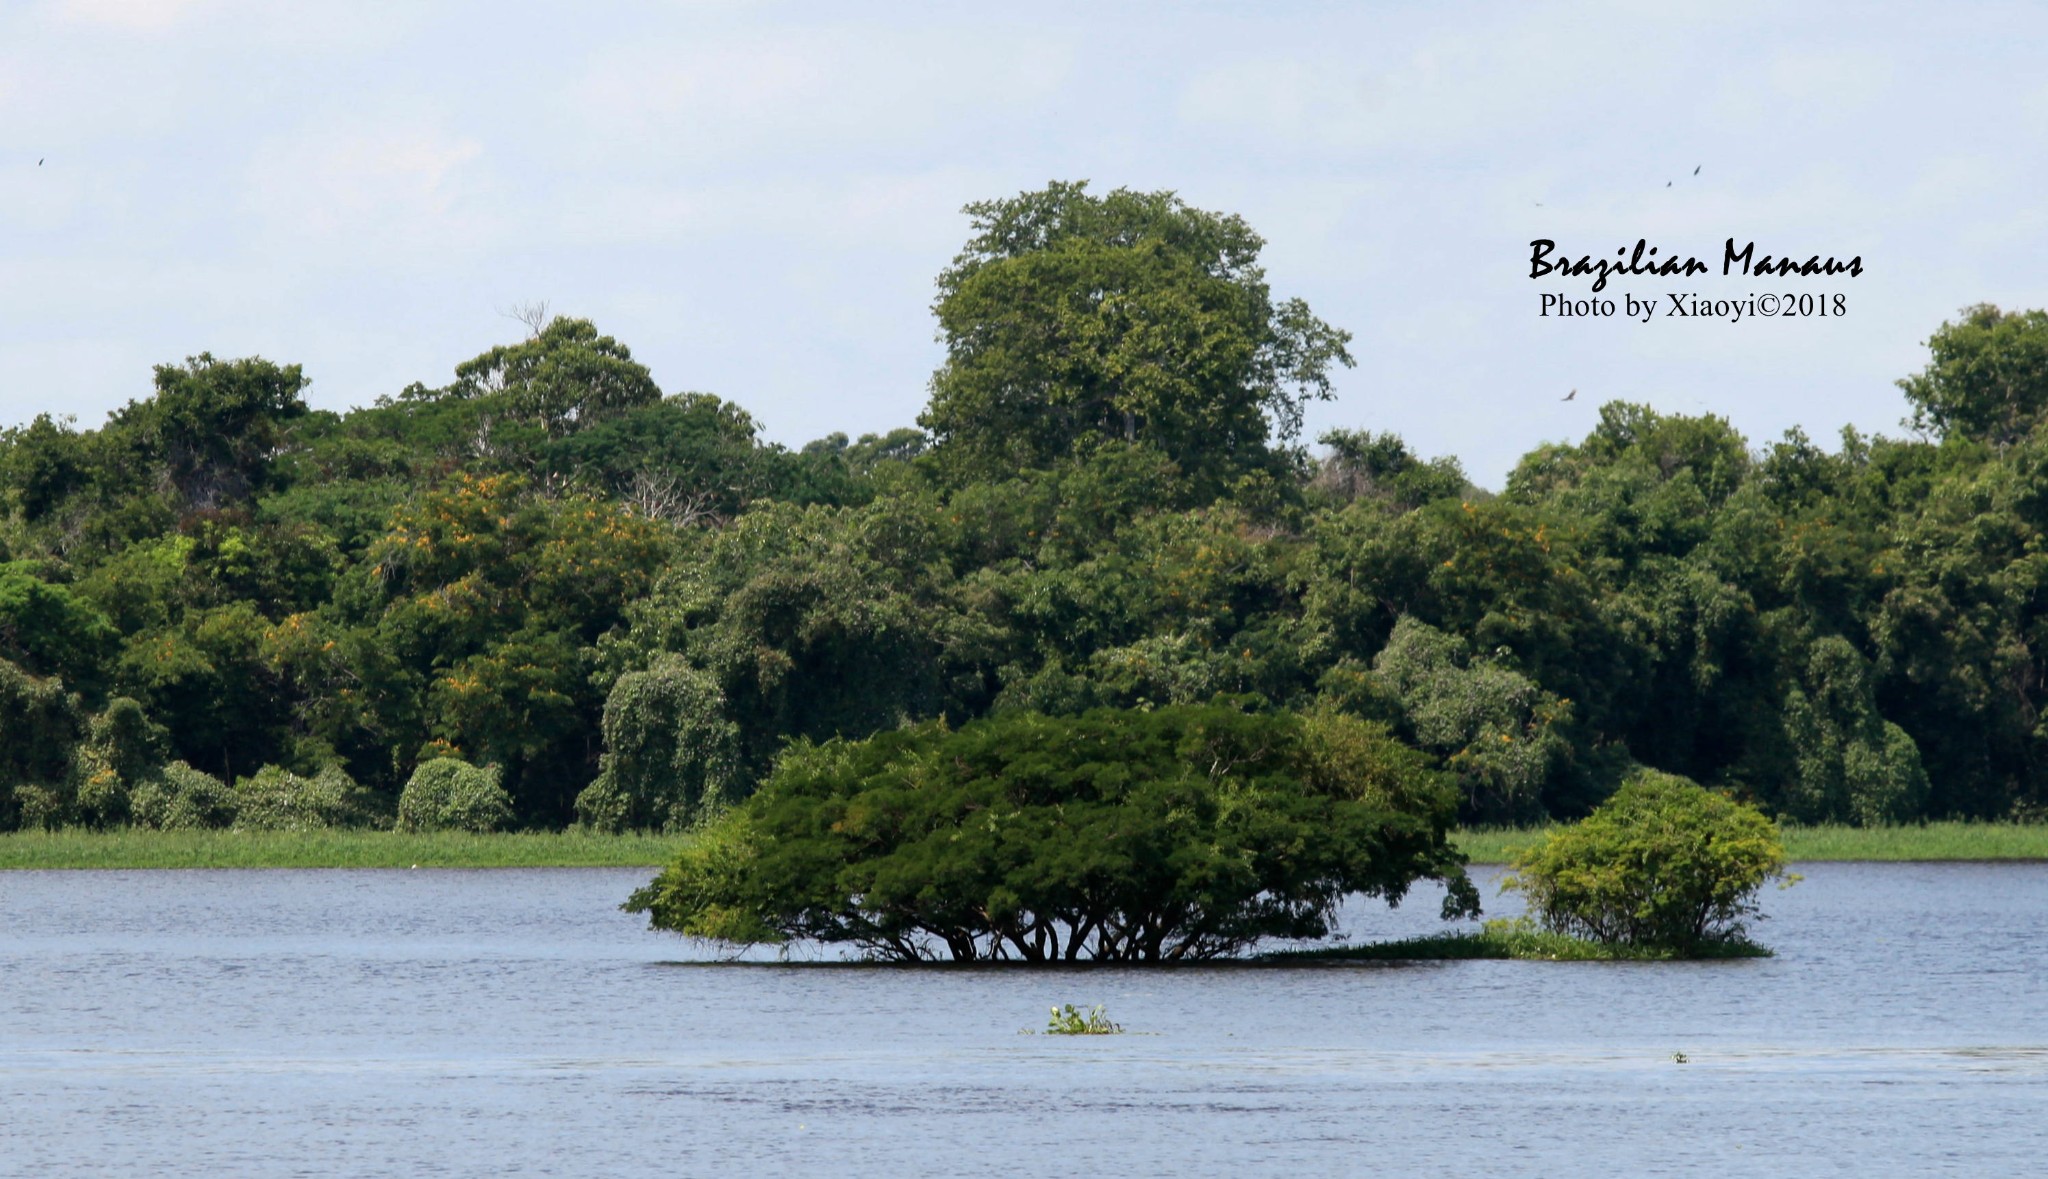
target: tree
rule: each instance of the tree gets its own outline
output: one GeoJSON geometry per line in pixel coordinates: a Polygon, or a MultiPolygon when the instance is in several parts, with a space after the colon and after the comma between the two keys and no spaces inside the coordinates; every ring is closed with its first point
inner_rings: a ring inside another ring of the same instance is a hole
{"type": "Polygon", "coordinates": [[[1351,364],[1347,334],[1319,320],[1300,299],[1275,303],[1257,261],[1263,241],[1241,218],[1194,209],[1169,192],[1142,193],[1121,189],[1097,198],[1081,183],[1055,183],[1040,191],[967,206],[975,233],[938,282],[937,318],[947,353],[920,424],[933,435],[936,456],[963,481],[1044,466],[1103,441],[1141,442],[1161,450],[1213,493],[1276,462],[1268,444],[1296,437],[1305,401],[1329,396],[1331,367],[1351,364]]]}
{"type": "Polygon", "coordinates": [[[517,420],[539,428],[547,438],[560,438],[592,423],[659,402],[662,395],[645,366],[633,360],[630,349],[612,337],[601,335],[587,319],[556,317],[528,339],[517,344],[496,347],[456,367],[457,381],[449,392],[459,399],[488,399],[517,420]]]}
{"type": "Polygon", "coordinates": [[[1405,616],[1373,664],[1374,670],[1401,703],[1418,745],[1443,755],[1461,785],[1464,819],[1487,824],[1528,822],[1544,816],[1546,789],[1566,772],[1572,752],[1559,730],[1570,721],[1570,705],[1515,671],[1490,660],[1471,658],[1462,639],[1405,616]]]}
{"type": "Polygon", "coordinates": [[[1755,895],[1766,881],[1783,876],[1786,858],[1775,826],[1758,811],[1675,775],[1642,769],[1585,820],[1555,832],[1517,857],[1508,887],[1524,892],[1534,913],[1551,930],[1606,943],[1657,948],[1690,955],[1742,938],[1745,920],[1759,915],[1755,895]]]}
{"type": "Polygon", "coordinates": [[[748,782],[743,772],[738,727],[726,717],[725,701],[715,679],[676,655],[660,656],[652,668],[620,675],[606,702],[603,725],[604,749],[598,778],[575,800],[579,820],[598,829],[617,831],[632,828],[679,829],[743,795],[748,782]]]}
{"type": "Polygon", "coordinates": [[[1998,446],[2010,445],[2031,431],[2048,408],[2048,311],[2036,310],[2009,313],[1985,303],[1963,309],[1959,322],[1946,322],[1926,341],[1931,361],[1923,371],[1897,382],[1913,406],[1912,426],[1946,437],[1959,436],[1998,446]]]}
{"type": "Polygon", "coordinates": [[[1338,715],[1250,714],[1217,704],[1138,711],[1100,710],[1070,719],[1015,712],[949,729],[935,722],[866,739],[794,746],[762,789],[694,843],[628,905],[661,928],[729,943],[846,942],[874,956],[893,960],[1182,961],[1231,955],[1269,938],[1323,938],[1343,898],[1358,893],[1398,902],[1417,879],[1440,879],[1452,885],[1446,915],[1474,910],[1476,898],[1448,841],[1454,800],[1421,758],[1375,726],[1338,715]]]}
{"type": "Polygon", "coordinates": [[[158,365],[153,400],[131,404],[116,417],[120,424],[139,433],[157,448],[169,477],[188,508],[204,510],[244,500],[264,488],[288,424],[308,411],[300,395],[308,383],[298,366],[280,366],[257,357],[223,362],[203,352],[183,365],[158,365]]]}
{"type": "Polygon", "coordinates": [[[35,562],[0,562],[0,659],[8,659],[39,675],[60,675],[75,687],[97,685],[119,636],[104,615],[66,586],[45,580],[35,562]]]}

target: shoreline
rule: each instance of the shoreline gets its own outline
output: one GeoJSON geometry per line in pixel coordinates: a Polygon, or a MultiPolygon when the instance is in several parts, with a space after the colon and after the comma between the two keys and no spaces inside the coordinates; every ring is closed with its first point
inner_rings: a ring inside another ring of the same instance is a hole
{"type": "MultiPolygon", "coordinates": [[[[661,867],[688,836],[633,833],[614,835],[585,831],[497,833],[405,833],[361,830],[269,831],[159,831],[139,829],[73,830],[0,833],[0,871],[110,869],[415,868],[661,867]]],[[[1782,831],[1789,862],[2048,862],[2048,824],[1946,822],[1886,828],[1790,827],[1782,831]]],[[[1507,864],[1514,851],[1542,837],[1547,829],[1460,831],[1454,838],[1475,865],[1507,864]]]]}

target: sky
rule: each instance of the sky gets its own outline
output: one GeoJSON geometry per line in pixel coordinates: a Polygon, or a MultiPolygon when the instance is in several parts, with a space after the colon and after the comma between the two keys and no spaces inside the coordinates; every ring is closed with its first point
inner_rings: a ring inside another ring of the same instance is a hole
{"type": "Polygon", "coordinates": [[[0,4],[0,424],[74,413],[82,426],[150,390],[152,366],[202,352],[303,364],[315,406],[338,409],[451,377],[455,364],[525,332],[506,312],[533,301],[592,321],[630,347],[666,391],[708,391],[739,403],[780,443],[912,424],[942,353],[930,313],[934,280],[970,232],[962,205],[1066,181],[1176,192],[1192,206],[1240,214],[1265,237],[1268,282],[1352,334],[1355,360],[1307,425],[1397,431],[1423,455],[1453,454],[1492,488],[1536,444],[1582,438],[1608,399],[1728,417],[1759,446],[1797,425],[1829,445],[1844,424],[1899,435],[1907,408],[1894,382],[1924,366],[1927,334],[1969,304],[2048,307],[2048,5],[1175,3],[1018,5],[307,0],[7,0],[0,4]],[[1542,318],[1542,292],[1587,296],[1590,279],[1531,281],[1528,243],[1540,237],[1574,257],[1648,243],[1711,264],[1713,276],[1616,280],[1603,295],[1841,293],[1842,316],[1761,320],[1542,318]],[[1722,278],[1718,262],[1729,237],[1773,255],[1861,257],[1857,278],[1722,278]]]}

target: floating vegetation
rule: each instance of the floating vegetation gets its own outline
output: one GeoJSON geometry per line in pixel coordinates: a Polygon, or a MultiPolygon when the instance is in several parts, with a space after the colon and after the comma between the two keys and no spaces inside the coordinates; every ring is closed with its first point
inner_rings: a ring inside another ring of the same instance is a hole
{"type": "Polygon", "coordinates": [[[1098,1035],[1119,1034],[1124,1031],[1123,1027],[1107,1018],[1103,1005],[1097,1005],[1085,1011],[1069,1004],[1051,1007],[1051,1015],[1044,1032],[1049,1035],[1098,1035]]]}
{"type": "Polygon", "coordinates": [[[1501,959],[1555,961],[1668,961],[1686,958],[1737,958],[1770,957],[1771,951],[1745,939],[1735,938],[1704,942],[1686,954],[1668,948],[1601,943],[1543,929],[1527,918],[1490,920],[1478,931],[1456,932],[1359,945],[1276,952],[1263,956],[1262,961],[1366,960],[1371,961],[1397,961],[1501,959]]]}

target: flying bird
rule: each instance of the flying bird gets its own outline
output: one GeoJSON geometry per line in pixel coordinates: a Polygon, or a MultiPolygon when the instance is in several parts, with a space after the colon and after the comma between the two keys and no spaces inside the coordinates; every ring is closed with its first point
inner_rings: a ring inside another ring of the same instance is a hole
{"type": "Polygon", "coordinates": [[[1576,395],[1576,390],[1574,387],[1565,397],[1560,400],[1569,402],[1574,399],[1576,395]]]}
{"type": "Polygon", "coordinates": [[[1672,187],[1672,182],[1667,181],[1667,183],[1666,187],[1672,187]]]}
{"type": "Polygon", "coordinates": [[[45,160],[39,157],[38,163],[38,167],[42,166],[45,160]]]}
{"type": "Polygon", "coordinates": [[[1697,176],[1700,172],[1702,165],[1696,167],[1693,173],[1694,176],[1697,176]]]}

